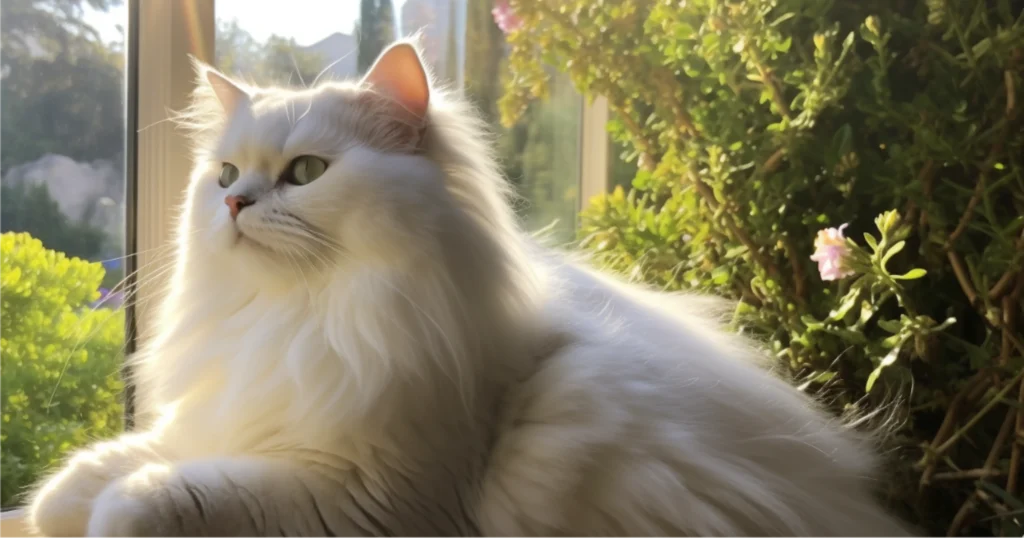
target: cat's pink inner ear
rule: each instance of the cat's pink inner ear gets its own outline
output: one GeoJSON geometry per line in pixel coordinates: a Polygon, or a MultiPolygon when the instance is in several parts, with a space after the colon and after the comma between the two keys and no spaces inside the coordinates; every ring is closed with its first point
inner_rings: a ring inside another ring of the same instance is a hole
{"type": "Polygon", "coordinates": [[[426,115],[429,103],[429,82],[420,57],[412,45],[405,43],[400,43],[392,46],[382,53],[365,77],[363,82],[394,99],[406,110],[422,120],[426,115]]]}
{"type": "Polygon", "coordinates": [[[210,69],[206,73],[206,77],[210,85],[221,104],[225,112],[230,113],[234,112],[241,103],[249,101],[249,93],[243,88],[225,76],[214,70],[210,69]]]}

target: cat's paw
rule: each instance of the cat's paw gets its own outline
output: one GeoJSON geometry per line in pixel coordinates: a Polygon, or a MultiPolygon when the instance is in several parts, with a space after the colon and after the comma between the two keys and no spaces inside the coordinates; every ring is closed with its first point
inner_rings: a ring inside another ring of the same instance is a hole
{"type": "Polygon", "coordinates": [[[103,536],[112,537],[133,536],[137,537],[152,536],[175,536],[181,534],[183,524],[166,489],[167,480],[172,472],[170,466],[155,464],[147,464],[137,471],[110,484],[96,499],[87,525],[86,536],[103,536]]]}
{"type": "Polygon", "coordinates": [[[104,447],[100,446],[96,448],[80,452],[71,458],[59,472],[51,477],[32,496],[27,509],[27,520],[29,525],[36,533],[47,536],[83,536],[91,513],[92,504],[99,493],[111,482],[111,474],[102,457],[104,447]]]}
{"type": "Polygon", "coordinates": [[[96,499],[88,525],[86,538],[135,538],[165,536],[160,531],[164,524],[161,512],[160,500],[163,483],[170,470],[166,465],[150,464],[109,485],[96,499]]]}

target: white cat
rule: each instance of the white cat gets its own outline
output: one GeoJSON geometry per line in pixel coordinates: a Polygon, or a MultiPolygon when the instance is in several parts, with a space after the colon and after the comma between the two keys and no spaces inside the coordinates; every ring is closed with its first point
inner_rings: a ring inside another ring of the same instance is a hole
{"type": "Polygon", "coordinates": [[[199,149],[179,230],[176,270],[158,321],[159,332],[135,365],[139,414],[137,431],[79,452],[35,493],[28,513],[31,523],[46,535],[142,536],[177,535],[893,535],[906,533],[872,498],[873,449],[769,372],[743,341],[716,328],[707,300],[663,295],[627,285],[531,245],[518,230],[482,126],[468,107],[433,87],[413,44],[399,42],[384,53],[363,81],[294,90],[248,88],[203,65],[194,106],[185,115],[199,149]]]}

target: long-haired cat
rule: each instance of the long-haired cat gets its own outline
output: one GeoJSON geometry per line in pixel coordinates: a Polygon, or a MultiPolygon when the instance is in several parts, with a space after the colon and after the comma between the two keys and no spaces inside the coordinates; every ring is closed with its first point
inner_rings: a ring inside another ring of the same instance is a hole
{"type": "Polygon", "coordinates": [[[152,338],[135,365],[139,425],[133,432],[78,452],[34,494],[28,514],[32,525],[46,535],[150,536],[159,535],[897,535],[905,532],[873,499],[874,450],[761,364],[756,351],[714,326],[707,300],[664,295],[620,282],[534,245],[518,229],[482,126],[468,106],[434,87],[413,44],[399,43],[386,50],[362,81],[295,90],[246,87],[203,65],[194,104],[183,116],[197,143],[196,162],[178,232],[177,265],[152,338]]]}

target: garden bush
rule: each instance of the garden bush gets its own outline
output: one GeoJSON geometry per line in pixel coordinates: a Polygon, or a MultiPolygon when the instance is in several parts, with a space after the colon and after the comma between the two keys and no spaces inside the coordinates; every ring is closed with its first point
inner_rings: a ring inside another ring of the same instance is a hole
{"type": "Polygon", "coordinates": [[[1024,338],[1021,334],[1024,245],[1024,135],[1020,110],[1024,103],[1024,2],[1017,0],[511,0],[510,70],[501,104],[502,120],[509,124],[547,90],[546,65],[567,72],[582,94],[607,97],[613,118],[608,131],[639,169],[630,187],[591,200],[581,215],[580,242],[604,266],[667,290],[701,290],[737,299],[736,326],[761,338],[803,389],[825,399],[837,411],[879,411],[897,419],[885,444],[890,463],[884,483],[891,506],[929,533],[1019,535],[1024,531],[1021,458],[1024,451],[1024,338]]]}
{"type": "Polygon", "coordinates": [[[50,466],[70,450],[98,438],[110,437],[122,429],[123,408],[120,399],[122,384],[119,374],[124,338],[124,311],[89,307],[99,296],[98,288],[105,274],[102,264],[68,257],[62,253],[47,249],[27,233],[8,233],[0,235],[0,409],[0,494],[3,508],[18,503],[20,495],[50,466]]]}

